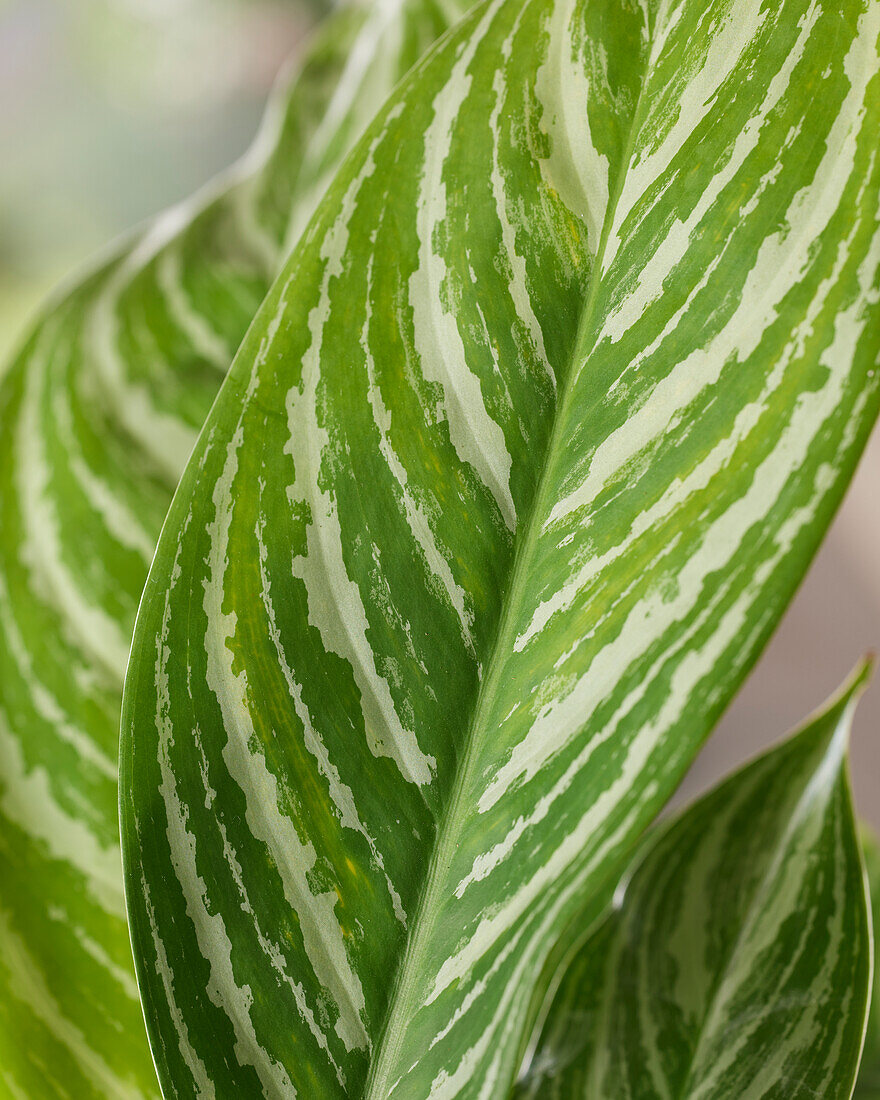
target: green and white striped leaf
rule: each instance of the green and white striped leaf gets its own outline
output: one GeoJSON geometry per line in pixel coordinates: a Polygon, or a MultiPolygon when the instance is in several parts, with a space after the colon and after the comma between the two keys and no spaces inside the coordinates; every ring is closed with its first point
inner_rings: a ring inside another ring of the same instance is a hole
{"type": "Polygon", "coordinates": [[[874,960],[874,978],[872,1000],[862,1061],[855,1093],[856,1100],[880,1100],[880,844],[874,832],[863,825],[861,838],[866,865],[873,920],[874,960]]]}
{"type": "Polygon", "coordinates": [[[116,754],[122,683],[136,607],[173,488],[232,356],[291,242],[310,216],[327,180],[397,80],[445,26],[449,15],[426,0],[403,0],[382,5],[354,4],[338,11],[312,42],[299,74],[277,103],[255,155],[214,194],[168,215],[47,309],[0,385],[0,1097],[122,1098],[157,1095],[156,1079],[145,1038],[124,910],[117,818],[116,754]]]}
{"type": "Polygon", "coordinates": [[[668,824],[654,832],[607,920],[588,938],[567,967],[548,1014],[533,1062],[516,1092],[516,1100],[608,1100],[727,1097],[739,1100],[792,1100],[797,1097],[849,1100],[856,1077],[869,995],[870,930],[859,847],[844,761],[851,717],[868,674],[864,667],[841,695],[792,738],[740,771],[668,824]]]}
{"type": "Polygon", "coordinates": [[[135,955],[155,1055],[169,1096],[198,1096],[210,1080],[217,1095],[396,1098],[506,1097],[518,1068],[537,979],[558,933],[610,878],[674,786],[776,623],[831,517],[878,409],[880,327],[879,3],[727,0],[627,3],[616,0],[491,0],[472,10],[392,96],[334,183],[247,334],[175,497],[139,613],[123,711],[123,842],[135,955]]]}

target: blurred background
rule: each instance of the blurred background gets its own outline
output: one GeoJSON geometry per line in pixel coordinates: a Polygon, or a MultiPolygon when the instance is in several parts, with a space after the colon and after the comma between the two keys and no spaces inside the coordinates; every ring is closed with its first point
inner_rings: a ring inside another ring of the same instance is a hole
{"type": "Polygon", "coordinates": [[[319,13],[323,0],[0,0],[0,350],[7,350],[33,306],[51,287],[125,230],[191,193],[245,151],[256,133],[268,93],[280,66],[298,46],[319,13]]]}
{"type": "MultiPolygon", "coordinates": [[[[189,194],[245,151],[257,129],[265,100],[280,65],[298,47],[323,5],[317,0],[0,0],[0,355],[4,360],[43,295],[121,232],[189,194]]],[[[688,798],[783,734],[831,694],[866,650],[880,650],[880,432],[875,434],[835,525],[775,638],[684,783],[678,799],[688,798]]],[[[880,829],[880,674],[859,708],[852,753],[854,786],[859,811],[880,829]]]]}

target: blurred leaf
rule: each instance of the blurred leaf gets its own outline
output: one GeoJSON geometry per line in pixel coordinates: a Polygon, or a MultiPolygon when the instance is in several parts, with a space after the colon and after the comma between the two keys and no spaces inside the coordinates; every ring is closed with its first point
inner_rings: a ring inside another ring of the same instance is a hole
{"type": "Polygon", "coordinates": [[[880,1100],[880,844],[876,835],[868,826],[863,825],[861,837],[867,872],[873,916],[874,948],[874,981],[871,1010],[867,1030],[864,1052],[855,1093],[856,1100],[880,1100]]]}
{"type": "Polygon", "coordinates": [[[517,1100],[567,1100],[574,1097],[646,1098],[785,1100],[801,1097],[848,1100],[855,1080],[868,998],[869,919],[844,758],[851,717],[867,676],[864,667],[841,696],[793,737],[740,771],[653,835],[617,899],[614,911],[570,961],[549,1011],[533,1062],[516,1092],[517,1100]]]}
{"type": "Polygon", "coordinates": [[[157,1093],[134,977],[124,908],[117,820],[117,736],[122,682],[134,616],[156,540],[172,491],[236,347],[296,233],[308,218],[323,185],[392,85],[446,24],[433,3],[410,0],[381,6],[351,5],[339,11],[312,42],[300,72],[274,105],[257,153],[209,197],[173,211],[47,308],[0,383],[0,998],[0,1095],[121,1099],[157,1093]]]}

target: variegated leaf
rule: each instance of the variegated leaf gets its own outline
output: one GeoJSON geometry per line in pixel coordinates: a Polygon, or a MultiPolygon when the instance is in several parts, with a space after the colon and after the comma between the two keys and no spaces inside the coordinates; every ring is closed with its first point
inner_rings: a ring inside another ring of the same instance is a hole
{"type": "Polygon", "coordinates": [[[313,41],[301,71],[277,104],[255,155],[211,197],[174,211],[47,310],[0,387],[0,1097],[122,1098],[156,1095],[155,1074],[146,1044],[124,910],[117,819],[116,751],[121,689],[134,615],[171,493],[228,364],[290,242],[305,224],[329,177],[393,85],[441,30],[449,16],[430,0],[394,0],[381,6],[354,4],[338,11],[313,41]]]}
{"type": "Polygon", "coordinates": [[[855,1094],[856,1100],[880,1100],[880,845],[874,832],[863,825],[862,834],[862,845],[865,858],[873,918],[874,960],[874,978],[871,1010],[868,1021],[864,1051],[855,1094]]]}
{"type": "Polygon", "coordinates": [[[135,954],[160,1074],[170,1096],[196,1096],[210,1079],[218,1095],[394,1098],[505,1097],[517,1070],[536,980],[558,932],[611,875],[675,784],[777,621],[837,504],[878,408],[880,3],[741,0],[483,0],[395,92],[335,181],[248,333],[204,430],[168,517],[137,623],[123,714],[123,837],[135,954]]]}
{"type": "Polygon", "coordinates": [[[516,1100],[620,1100],[658,1098],[764,1100],[803,1097],[849,1100],[856,1077],[869,995],[870,926],[859,847],[844,761],[852,712],[867,677],[864,667],[840,696],[793,737],[746,767],[655,833],[615,901],[614,911],[586,941],[567,967],[549,1011],[535,1057],[516,1091],[516,1100]]]}

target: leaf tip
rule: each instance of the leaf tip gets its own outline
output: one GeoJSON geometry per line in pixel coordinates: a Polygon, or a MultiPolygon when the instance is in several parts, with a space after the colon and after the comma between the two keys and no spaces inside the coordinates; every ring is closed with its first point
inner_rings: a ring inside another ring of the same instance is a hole
{"type": "Polygon", "coordinates": [[[873,650],[868,650],[856,666],[842,689],[842,695],[845,701],[855,704],[867,688],[872,680],[877,664],[877,652],[873,650]]]}
{"type": "Polygon", "coordinates": [[[857,664],[838,690],[801,727],[800,734],[808,743],[812,742],[826,762],[826,768],[829,775],[840,770],[848,756],[853,717],[860,698],[868,686],[872,677],[876,658],[874,654],[868,652],[857,664]]]}

